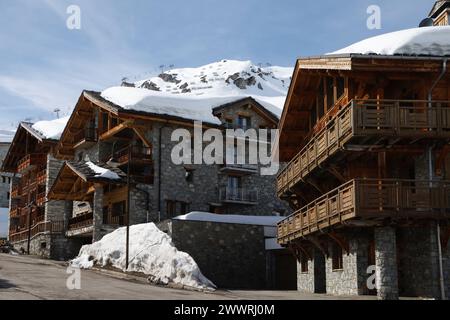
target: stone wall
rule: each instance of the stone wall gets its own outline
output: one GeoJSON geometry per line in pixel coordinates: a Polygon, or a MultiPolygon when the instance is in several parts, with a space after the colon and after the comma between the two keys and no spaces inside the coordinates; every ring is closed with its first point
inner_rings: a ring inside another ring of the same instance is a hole
{"type": "Polygon", "coordinates": [[[440,296],[439,285],[439,273],[436,228],[434,222],[431,226],[423,227],[397,228],[397,241],[399,257],[399,285],[401,296],[410,296],[433,297],[437,298],[440,296]]]}
{"type": "MultiPolygon", "coordinates": [[[[64,218],[65,201],[48,201],[45,205],[45,217],[47,221],[62,221],[64,218]]],[[[47,169],[46,188],[46,192],[48,193],[57,177],[64,163],[64,162],[56,159],[49,154],[47,157],[47,169]]]]}
{"type": "Polygon", "coordinates": [[[366,282],[368,275],[367,276],[368,260],[368,237],[362,232],[349,232],[342,235],[348,241],[349,251],[347,254],[343,249],[343,268],[340,270],[333,270],[332,259],[333,250],[336,244],[330,241],[328,243],[328,255],[326,259],[326,291],[328,294],[341,295],[358,295],[367,294],[367,286],[366,282]]]}
{"type": "Polygon", "coordinates": [[[297,262],[297,290],[301,292],[312,293],[325,293],[326,291],[325,256],[318,250],[313,248],[308,251],[312,252],[312,256],[307,260],[308,266],[308,272],[302,272],[302,267],[301,262],[297,262]]]}
{"type": "Polygon", "coordinates": [[[190,221],[172,220],[172,239],[177,248],[190,254],[198,264],[203,274],[221,288],[262,289],[267,288],[266,259],[264,236],[264,227],[259,226],[190,221]]]}

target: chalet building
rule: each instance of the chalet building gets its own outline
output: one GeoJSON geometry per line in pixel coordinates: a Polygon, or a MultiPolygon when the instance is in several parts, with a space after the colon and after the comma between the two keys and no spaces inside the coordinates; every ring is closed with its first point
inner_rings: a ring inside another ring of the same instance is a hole
{"type": "Polygon", "coordinates": [[[429,18],[433,19],[433,25],[438,26],[445,26],[450,25],[450,1],[446,0],[441,0],[436,2],[431,11],[429,15],[429,18]]]}
{"type": "Polygon", "coordinates": [[[35,124],[27,123],[21,123],[7,152],[2,165],[2,172],[9,173],[8,177],[12,180],[11,187],[7,192],[10,196],[9,227],[9,240],[14,246],[19,251],[51,258],[64,258],[67,246],[63,232],[63,216],[64,202],[46,201],[46,195],[61,167],[62,162],[54,158],[52,154],[58,138],[54,136],[56,129],[64,125],[64,118],[49,122],[39,122],[35,124]],[[51,134],[40,130],[43,124],[52,130],[51,134]]]}
{"type": "MultiPolygon", "coordinates": [[[[277,198],[275,190],[275,176],[263,176],[259,174],[259,166],[235,165],[174,165],[171,159],[172,148],[180,142],[170,141],[174,129],[184,128],[192,133],[194,129],[195,111],[191,118],[154,112],[142,105],[134,108],[117,105],[96,92],[84,91],[79,100],[55,149],[55,157],[65,161],[48,193],[48,200],[65,203],[65,210],[61,211],[67,224],[65,234],[70,239],[78,239],[80,244],[99,240],[102,236],[118,227],[126,224],[128,217],[130,224],[155,222],[160,224],[176,216],[195,211],[252,215],[285,215],[290,210],[286,204],[277,198]]],[[[209,117],[217,120],[203,123],[203,128],[213,128],[224,129],[228,127],[276,128],[279,118],[252,98],[241,98],[207,109],[209,117]]],[[[133,95],[135,88],[125,88],[133,95]]]]}
{"type": "MultiPolygon", "coordinates": [[[[298,261],[297,284],[300,291],[341,295],[365,295],[376,294],[383,299],[396,299],[400,296],[441,298],[450,296],[450,171],[450,70],[447,65],[447,57],[427,47],[432,56],[414,55],[408,45],[388,56],[382,48],[384,37],[378,37],[375,43],[368,41],[350,47],[338,54],[298,59],[280,124],[280,161],[290,162],[278,176],[277,191],[280,198],[289,201],[295,213],[278,224],[278,242],[292,251],[298,261]],[[371,45],[370,54],[362,51],[362,47],[371,45]],[[376,287],[371,285],[373,273],[376,277],[376,287]]],[[[447,43],[450,36],[446,28],[434,27],[407,31],[416,34],[411,41],[420,44],[421,32],[441,32],[443,43],[447,43]]],[[[437,19],[447,10],[449,1],[438,1],[431,15],[437,19]]],[[[398,42],[402,43],[402,33],[397,33],[398,42]]]]}

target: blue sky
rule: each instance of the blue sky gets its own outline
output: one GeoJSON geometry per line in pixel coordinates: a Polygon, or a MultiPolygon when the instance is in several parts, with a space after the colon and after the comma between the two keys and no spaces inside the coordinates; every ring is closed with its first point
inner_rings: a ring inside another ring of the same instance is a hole
{"type": "Polygon", "coordinates": [[[99,90],[119,83],[123,77],[142,78],[158,72],[158,66],[163,64],[178,67],[197,66],[223,59],[239,59],[284,66],[292,66],[298,56],[316,55],[336,50],[365,38],[387,32],[414,27],[426,16],[435,0],[325,0],[319,1],[275,0],[131,0],[127,1],[111,0],[0,0],[0,128],[8,127],[26,118],[35,119],[54,118],[52,111],[57,107],[68,111],[73,107],[83,89],[99,90]],[[381,7],[382,30],[370,30],[365,26],[368,15],[366,11],[369,5],[377,5],[381,7]],[[69,30],[66,26],[67,15],[66,10],[73,3],[81,8],[81,30],[69,30]]]}

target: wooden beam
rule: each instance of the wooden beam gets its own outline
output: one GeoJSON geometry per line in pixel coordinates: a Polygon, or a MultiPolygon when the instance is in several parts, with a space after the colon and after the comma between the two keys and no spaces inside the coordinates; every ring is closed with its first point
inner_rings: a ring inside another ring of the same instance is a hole
{"type": "Polygon", "coordinates": [[[130,127],[132,123],[133,122],[127,121],[125,122],[120,124],[111,129],[104,133],[100,136],[100,140],[105,140],[110,138],[122,131],[130,127]]]}
{"type": "Polygon", "coordinates": [[[333,232],[329,232],[331,233],[328,233],[328,236],[336,242],[346,254],[349,254],[349,243],[347,239],[346,239],[341,235],[339,235],[333,232]]]}
{"type": "Polygon", "coordinates": [[[142,130],[141,128],[137,128],[133,127],[133,129],[140,139],[142,140],[146,147],[151,148],[152,146],[151,142],[146,138],[145,134],[142,130]]]}

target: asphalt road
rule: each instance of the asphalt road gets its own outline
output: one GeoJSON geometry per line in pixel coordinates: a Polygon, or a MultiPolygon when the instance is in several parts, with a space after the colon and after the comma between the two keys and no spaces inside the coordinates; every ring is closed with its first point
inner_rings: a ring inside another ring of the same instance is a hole
{"type": "Polygon", "coordinates": [[[219,290],[212,293],[208,293],[164,287],[148,284],[143,278],[124,275],[116,272],[105,272],[89,270],[81,270],[80,289],[69,290],[67,286],[67,279],[71,276],[67,272],[67,265],[64,263],[30,257],[0,254],[0,300],[50,300],[54,299],[73,300],[102,300],[106,299],[119,300],[203,300],[213,299],[218,300],[239,299],[276,300],[280,299],[287,300],[332,299],[337,297],[322,295],[302,294],[295,291],[227,291],[219,290]]]}

